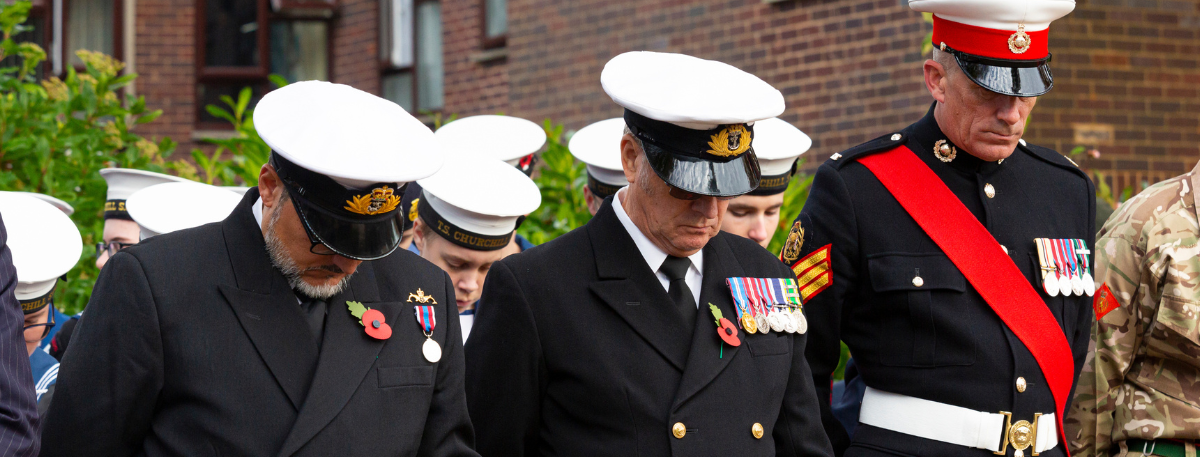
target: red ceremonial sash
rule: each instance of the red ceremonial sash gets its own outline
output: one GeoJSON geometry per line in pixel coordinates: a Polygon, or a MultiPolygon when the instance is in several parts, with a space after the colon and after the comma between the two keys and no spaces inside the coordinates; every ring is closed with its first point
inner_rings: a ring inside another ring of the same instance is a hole
{"type": "Polygon", "coordinates": [[[1055,401],[1060,444],[1067,448],[1062,426],[1065,404],[1073,382],[1074,366],[1070,347],[1061,328],[1041,297],[996,240],[929,167],[906,146],[902,145],[887,152],[868,156],[858,160],[874,174],[908,213],[944,252],[999,317],[1026,346],[1035,358],[1048,383],[1055,401]]]}

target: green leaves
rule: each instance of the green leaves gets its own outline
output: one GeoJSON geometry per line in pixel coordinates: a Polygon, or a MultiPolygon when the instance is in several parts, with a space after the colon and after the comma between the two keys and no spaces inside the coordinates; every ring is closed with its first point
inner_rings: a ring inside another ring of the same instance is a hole
{"type": "Polygon", "coordinates": [[[720,320],[723,319],[723,314],[721,310],[716,306],[710,303],[709,304],[710,308],[713,315],[718,326],[720,326],[720,320]]]}
{"type": "Polygon", "coordinates": [[[553,125],[548,119],[543,124],[548,136],[547,149],[541,156],[541,163],[534,179],[542,194],[542,205],[533,213],[529,215],[518,231],[523,236],[535,244],[542,244],[584,224],[592,218],[586,204],[583,190],[587,182],[585,165],[576,161],[567,148],[567,139],[563,135],[563,125],[553,125]]]}
{"type": "Polygon", "coordinates": [[[359,319],[359,324],[365,325],[362,321],[362,317],[365,312],[372,309],[364,306],[361,302],[353,301],[346,301],[347,305],[350,312],[354,318],[359,319]]]}
{"type": "MultiPolygon", "coordinates": [[[[261,166],[269,159],[270,149],[261,139],[254,128],[252,110],[248,109],[253,96],[252,89],[248,87],[240,91],[236,100],[228,96],[220,96],[223,106],[211,105],[206,106],[206,111],[211,115],[231,123],[235,132],[235,137],[206,139],[201,141],[217,146],[209,154],[197,148],[191,151],[192,156],[203,175],[196,178],[210,184],[236,185],[240,182],[248,186],[257,185],[261,166]]],[[[269,80],[281,87],[287,84],[286,80],[278,75],[271,75],[269,80]]],[[[195,170],[186,170],[190,164],[181,163],[175,166],[183,173],[197,174],[195,170]]]]}

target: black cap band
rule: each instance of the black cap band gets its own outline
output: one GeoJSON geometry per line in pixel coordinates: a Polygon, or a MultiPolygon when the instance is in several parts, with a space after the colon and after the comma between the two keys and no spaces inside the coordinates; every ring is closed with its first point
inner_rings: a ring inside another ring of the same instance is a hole
{"type": "Polygon", "coordinates": [[[601,199],[607,198],[609,196],[616,194],[617,191],[624,186],[616,186],[604,183],[595,178],[593,174],[589,172],[587,173],[588,183],[588,187],[591,191],[593,195],[601,199]]]}
{"type": "Polygon", "coordinates": [[[117,219],[132,220],[132,218],[129,214],[126,207],[126,200],[122,199],[114,199],[112,200],[106,200],[104,207],[104,219],[117,219]]]}
{"type": "Polygon", "coordinates": [[[54,292],[54,287],[48,293],[36,298],[28,300],[19,300],[23,313],[27,315],[37,312],[51,303],[54,292]]]}
{"type": "Polygon", "coordinates": [[[798,160],[793,162],[793,164],[789,171],[783,174],[778,175],[762,176],[758,187],[746,195],[754,196],[763,196],[779,194],[785,192],[789,185],[792,177],[795,176],[798,160]]]}
{"type": "Polygon", "coordinates": [[[417,208],[420,218],[435,232],[448,241],[459,246],[470,249],[484,251],[493,251],[505,248],[511,241],[514,230],[502,235],[483,235],[463,229],[448,221],[436,212],[429,203],[427,197],[423,197],[418,200],[417,208]]]}

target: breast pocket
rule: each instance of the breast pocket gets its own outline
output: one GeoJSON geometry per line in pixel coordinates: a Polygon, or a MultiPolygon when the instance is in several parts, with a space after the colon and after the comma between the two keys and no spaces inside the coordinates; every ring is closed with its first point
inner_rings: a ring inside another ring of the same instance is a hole
{"type": "Polygon", "coordinates": [[[406,367],[402,366],[398,367],[380,367],[377,369],[378,373],[378,388],[410,387],[429,386],[433,383],[434,366],[426,366],[406,367]]]}
{"type": "Polygon", "coordinates": [[[881,336],[889,341],[881,352],[882,364],[896,366],[931,367],[974,364],[975,358],[975,339],[971,334],[971,308],[966,301],[966,279],[945,255],[940,254],[886,254],[867,259],[872,287],[882,302],[876,305],[889,307],[887,314],[903,317],[884,324],[887,334],[881,336]]]}

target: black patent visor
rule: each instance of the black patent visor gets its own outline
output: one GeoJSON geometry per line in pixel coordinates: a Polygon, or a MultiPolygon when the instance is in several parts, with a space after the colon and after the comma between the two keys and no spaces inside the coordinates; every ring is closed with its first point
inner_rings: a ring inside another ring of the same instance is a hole
{"type": "Polygon", "coordinates": [[[761,176],[758,161],[753,149],[727,162],[716,162],[693,157],[674,155],[647,141],[640,141],[646,154],[649,163],[659,177],[669,185],[696,194],[719,197],[730,197],[743,195],[758,187],[761,176]]]}
{"type": "Polygon", "coordinates": [[[395,213],[388,213],[375,220],[367,222],[351,222],[331,214],[318,206],[307,202],[295,192],[289,189],[290,196],[302,224],[310,237],[323,244],[336,254],[352,259],[365,261],[379,259],[387,256],[397,248],[402,238],[403,222],[395,213]]]}
{"type": "Polygon", "coordinates": [[[947,48],[946,50],[954,55],[961,69],[973,82],[990,91],[1003,95],[1021,97],[1034,97],[1046,94],[1053,88],[1053,79],[1049,64],[1052,56],[1048,56],[1044,59],[1028,61],[997,59],[982,57],[947,48]]]}

